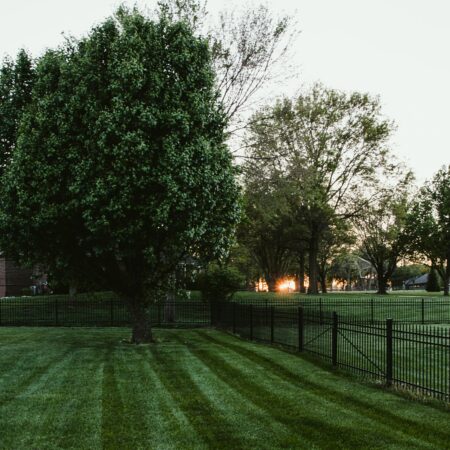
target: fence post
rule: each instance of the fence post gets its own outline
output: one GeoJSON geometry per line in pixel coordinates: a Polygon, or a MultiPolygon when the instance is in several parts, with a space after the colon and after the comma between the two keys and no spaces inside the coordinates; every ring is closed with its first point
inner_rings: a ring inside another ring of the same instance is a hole
{"type": "Polygon", "coordinates": [[[249,312],[250,320],[250,340],[253,340],[253,306],[254,305],[250,304],[249,312]]]}
{"type": "Polygon", "coordinates": [[[299,352],[303,352],[304,340],[304,320],[303,307],[298,307],[298,348],[299,352]]]}
{"type": "Polygon", "coordinates": [[[375,299],[371,298],[371,322],[373,325],[374,321],[374,300],[375,299]]]}
{"type": "Polygon", "coordinates": [[[323,324],[323,320],[322,305],[322,300],[323,299],[319,298],[319,324],[321,325],[323,324]]]}
{"type": "Polygon", "coordinates": [[[232,304],[232,331],[234,335],[236,332],[236,304],[234,301],[232,304]]]}
{"type": "Polygon", "coordinates": [[[274,340],[274,306],[272,305],[270,309],[270,343],[273,344],[274,340]]]}
{"type": "Polygon", "coordinates": [[[386,319],[386,383],[388,386],[392,384],[393,372],[393,319],[386,319]]]}
{"type": "MultiPolygon", "coordinates": [[[[447,335],[447,341],[448,355],[450,361],[450,330],[449,328],[447,335]]],[[[448,387],[447,398],[450,402],[450,372],[449,370],[448,383],[449,383],[447,389],[448,387]]]]}
{"type": "Polygon", "coordinates": [[[337,356],[338,346],[337,342],[338,338],[338,317],[336,312],[333,312],[332,315],[332,364],[333,366],[337,366],[338,362],[337,361],[337,356]]]}
{"type": "Polygon", "coordinates": [[[110,303],[110,321],[112,327],[114,323],[113,308],[113,299],[111,296],[110,303]]]}
{"type": "Polygon", "coordinates": [[[55,297],[55,301],[54,305],[55,311],[55,326],[58,326],[58,302],[57,297],[55,297]]]}
{"type": "Polygon", "coordinates": [[[426,323],[425,322],[425,311],[424,298],[422,298],[421,301],[421,308],[422,324],[426,323]]]}

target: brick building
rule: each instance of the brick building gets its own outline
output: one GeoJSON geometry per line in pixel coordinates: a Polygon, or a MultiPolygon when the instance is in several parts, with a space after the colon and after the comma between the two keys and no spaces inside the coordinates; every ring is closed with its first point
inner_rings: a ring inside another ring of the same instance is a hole
{"type": "Polygon", "coordinates": [[[17,266],[13,260],[7,258],[0,254],[0,297],[13,296],[21,296],[24,288],[29,288],[33,283],[32,279],[33,271],[32,269],[27,269],[17,266]]]}

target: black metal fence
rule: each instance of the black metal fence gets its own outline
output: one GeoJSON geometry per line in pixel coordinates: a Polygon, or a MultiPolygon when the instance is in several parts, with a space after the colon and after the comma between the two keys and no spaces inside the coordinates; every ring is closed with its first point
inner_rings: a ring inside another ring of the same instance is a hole
{"type": "Polygon", "coordinates": [[[344,297],[340,298],[334,297],[302,297],[294,299],[288,297],[282,298],[269,298],[258,300],[238,300],[239,304],[252,304],[259,307],[296,307],[301,306],[307,311],[317,311],[325,314],[335,311],[342,317],[357,318],[368,320],[373,323],[383,321],[388,317],[400,322],[409,323],[434,324],[439,323],[450,323],[450,297],[369,297],[344,297]]]}
{"type": "Polygon", "coordinates": [[[322,311],[296,306],[277,307],[273,305],[260,305],[230,303],[217,305],[214,309],[212,319],[214,325],[249,339],[281,345],[313,354],[328,361],[334,366],[390,384],[450,402],[450,325],[446,326],[441,324],[429,325],[396,322],[391,319],[374,322],[353,317],[341,317],[335,312],[322,311]]]}
{"type": "MultiPolygon", "coordinates": [[[[124,303],[120,299],[111,296],[110,298],[83,297],[79,299],[71,300],[66,296],[49,296],[51,297],[19,298],[6,298],[0,300],[0,326],[68,326],[72,327],[81,326],[112,326],[117,327],[130,326],[131,322],[129,314],[124,303]]],[[[150,305],[149,312],[152,324],[156,326],[183,326],[187,327],[210,326],[211,322],[210,306],[204,303],[181,301],[171,303],[150,305]]]]}

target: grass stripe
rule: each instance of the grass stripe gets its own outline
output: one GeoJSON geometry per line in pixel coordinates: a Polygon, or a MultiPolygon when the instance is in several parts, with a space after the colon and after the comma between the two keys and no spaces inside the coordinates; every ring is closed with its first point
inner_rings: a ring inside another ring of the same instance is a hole
{"type": "Polygon", "coordinates": [[[340,405],[344,408],[354,410],[356,414],[361,415],[376,421],[378,425],[385,425],[390,431],[393,427],[395,432],[413,437],[423,444],[421,436],[425,435],[427,440],[441,447],[447,444],[450,436],[449,430],[445,431],[430,428],[430,424],[422,417],[418,420],[406,419],[384,408],[378,408],[369,398],[365,401],[348,393],[342,393],[333,385],[334,389],[328,388],[324,383],[314,382],[306,377],[295,373],[281,364],[275,361],[276,355],[271,355],[268,351],[261,355],[259,350],[264,350],[263,346],[256,345],[261,349],[256,348],[248,349],[236,342],[232,342],[223,335],[216,334],[213,336],[207,332],[196,331],[200,337],[223,349],[230,350],[247,359],[249,363],[257,365],[268,372],[272,373],[281,379],[317,395],[331,402],[335,405],[340,405]]]}
{"type": "Polygon", "coordinates": [[[204,443],[207,448],[222,448],[219,443],[224,442],[228,446],[225,448],[243,449],[247,447],[242,446],[240,441],[235,439],[233,434],[234,430],[224,415],[219,412],[215,409],[207,396],[193,383],[189,383],[189,373],[185,370],[183,362],[189,364],[188,358],[182,353],[178,353],[176,360],[168,353],[163,354],[156,345],[149,348],[155,364],[154,369],[163,384],[180,409],[184,411],[196,433],[199,439],[204,443]]]}
{"type": "MultiPolygon", "coordinates": [[[[346,448],[336,442],[336,438],[343,433],[347,433],[346,446],[356,447],[362,444],[360,438],[351,433],[350,423],[346,426],[336,426],[324,417],[319,417],[309,412],[300,410],[295,407],[295,401],[283,398],[273,389],[261,380],[256,380],[255,371],[251,370],[244,364],[230,364],[224,357],[224,352],[219,357],[214,349],[187,344],[191,351],[220,378],[227,383],[242,396],[244,401],[252,402],[269,414],[273,420],[284,425],[290,432],[288,439],[279,443],[280,447],[308,448],[307,442],[315,442],[326,434],[329,438],[330,445],[323,448],[346,448]]],[[[378,434],[374,437],[379,438],[378,434]]]]}
{"type": "Polygon", "coordinates": [[[435,406],[407,400],[399,395],[358,383],[297,356],[270,347],[252,343],[212,330],[156,330],[158,344],[151,346],[133,346],[121,342],[129,331],[120,329],[16,329],[0,328],[0,449],[143,449],[245,449],[312,448],[338,449],[379,448],[399,449],[420,448],[437,449],[450,448],[450,411],[435,406]]]}

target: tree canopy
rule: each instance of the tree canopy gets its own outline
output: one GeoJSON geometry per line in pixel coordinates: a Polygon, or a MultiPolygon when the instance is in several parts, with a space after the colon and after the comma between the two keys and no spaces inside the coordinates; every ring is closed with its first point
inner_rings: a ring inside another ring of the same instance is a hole
{"type": "Polygon", "coordinates": [[[407,230],[410,252],[421,258],[426,258],[432,267],[436,269],[444,282],[444,295],[449,295],[450,271],[450,166],[441,169],[436,173],[432,180],[428,182],[422,187],[417,196],[408,215],[407,226],[407,230]]]}
{"type": "Polygon", "coordinates": [[[377,193],[379,179],[382,174],[394,173],[396,166],[387,148],[387,142],[394,126],[382,116],[379,101],[365,94],[355,93],[348,94],[316,85],[309,91],[301,94],[295,99],[285,99],[263,109],[255,115],[247,139],[250,159],[245,166],[246,174],[254,172],[261,178],[282,178],[290,187],[284,191],[289,192],[290,215],[300,219],[307,232],[309,263],[309,293],[317,293],[319,248],[322,237],[336,220],[346,220],[360,213],[377,193]]]}
{"type": "Polygon", "coordinates": [[[240,213],[239,196],[231,154],[225,144],[226,118],[217,93],[211,53],[207,40],[196,36],[185,22],[173,20],[163,13],[157,18],[147,18],[137,11],[120,8],[115,15],[96,27],[84,39],[68,41],[63,47],[47,51],[36,63],[35,80],[30,102],[21,120],[13,158],[3,178],[0,202],[0,244],[2,249],[22,263],[40,263],[54,271],[62,271],[72,278],[107,284],[125,300],[134,321],[133,338],[135,342],[152,340],[146,307],[166,285],[177,264],[190,253],[217,258],[227,251],[240,213]]]}
{"type": "Polygon", "coordinates": [[[371,262],[377,274],[378,286],[378,294],[386,294],[387,290],[387,285],[393,274],[401,257],[406,254],[405,235],[405,225],[408,205],[407,198],[407,194],[405,190],[408,186],[408,182],[404,185],[398,185],[393,193],[385,194],[385,196],[369,207],[365,211],[357,220],[357,224],[360,241],[361,256],[371,262]]]}
{"type": "Polygon", "coordinates": [[[23,114],[31,99],[31,93],[34,82],[34,66],[32,58],[23,50],[20,50],[15,61],[9,58],[5,58],[0,69],[0,177],[4,171],[10,160],[13,151],[16,145],[19,125],[23,114]]]}

